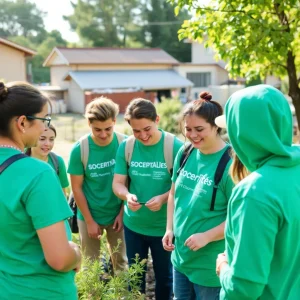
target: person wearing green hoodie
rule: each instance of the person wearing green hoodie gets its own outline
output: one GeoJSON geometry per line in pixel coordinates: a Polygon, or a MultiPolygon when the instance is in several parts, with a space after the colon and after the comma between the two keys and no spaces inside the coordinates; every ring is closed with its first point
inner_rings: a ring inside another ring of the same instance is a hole
{"type": "MultiPolygon", "coordinates": [[[[292,116],[288,102],[280,91],[268,85],[260,85],[244,89],[233,94],[229,99],[225,108],[225,117],[216,119],[216,123],[220,128],[227,124],[229,138],[238,158],[250,173],[236,185],[229,202],[228,213],[225,230],[226,251],[218,256],[217,263],[217,269],[222,287],[220,295],[220,300],[249,300],[253,299],[270,300],[293,300],[300,299],[300,274],[299,270],[300,262],[300,183],[299,179],[300,169],[300,147],[292,144],[292,116]]],[[[233,174],[236,179],[240,174],[233,174]]]]}

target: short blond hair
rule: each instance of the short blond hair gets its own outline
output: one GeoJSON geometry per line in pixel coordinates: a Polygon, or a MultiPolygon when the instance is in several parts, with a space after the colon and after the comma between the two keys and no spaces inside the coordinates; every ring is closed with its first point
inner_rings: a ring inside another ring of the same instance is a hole
{"type": "Polygon", "coordinates": [[[112,100],[105,97],[100,97],[95,99],[86,106],[85,115],[86,118],[91,122],[96,121],[94,120],[101,121],[105,121],[111,118],[112,120],[116,119],[116,118],[119,113],[119,105],[112,101],[112,100]]]}

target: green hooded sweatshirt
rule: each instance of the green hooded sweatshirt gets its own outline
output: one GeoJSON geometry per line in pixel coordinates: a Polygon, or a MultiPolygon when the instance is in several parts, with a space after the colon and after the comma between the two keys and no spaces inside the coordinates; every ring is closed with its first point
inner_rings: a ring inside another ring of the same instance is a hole
{"type": "Polygon", "coordinates": [[[259,85],[244,89],[233,94],[227,103],[225,109],[228,132],[231,143],[241,161],[251,173],[234,188],[229,203],[225,233],[228,264],[222,268],[220,276],[221,290],[220,299],[241,300],[251,299],[272,300],[300,300],[300,146],[292,146],[292,115],[287,101],[281,92],[274,88],[266,85],[259,85]]]}

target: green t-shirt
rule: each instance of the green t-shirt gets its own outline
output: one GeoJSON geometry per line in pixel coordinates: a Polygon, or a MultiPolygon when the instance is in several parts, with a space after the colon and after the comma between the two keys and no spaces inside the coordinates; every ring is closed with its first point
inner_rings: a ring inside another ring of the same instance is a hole
{"type": "MultiPolygon", "coordinates": [[[[58,175],[60,183],[62,188],[65,188],[69,186],[69,183],[66,170],[65,164],[63,159],[60,155],[59,157],[56,153],[56,155],[58,159],[58,161],[59,175],[58,175]]],[[[56,171],[51,157],[49,154],[48,158],[48,162],[51,167],[56,171]]]]}
{"type": "MultiPolygon", "coordinates": [[[[57,176],[49,165],[33,158],[28,157],[15,162],[4,171],[0,176],[0,283],[1,299],[9,300],[14,299],[66,299],[70,300],[77,299],[77,291],[74,280],[75,271],[63,272],[58,272],[51,268],[46,262],[41,244],[36,231],[64,220],[73,215],[66,201],[57,176]]],[[[13,149],[0,149],[0,164],[19,151],[13,149]]],[[[68,227],[67,235],[70,241],[71,235],[68,227]]]]}
{"type": "Polygon", "coordinates": [[[225,246],[224,240],[213,242],[194,252],[184,245],[185,241],[193,234],[204,232],[217,226],[225,221],[228,201],[233,187],[233,183],[228,173],[230,163],[227,165],[217,191],[214,211],[210,211],[215,172],[220,159],[226,148],[212,154],[204,154],[194,148],[181,172],[177,175],[180,163],[180,159],[184,149],[184,145],[179,151],[175,160],[173,176],[172,179],[175,184],[173,228],[175,239],[175,248],[171,257],[174,268],[188,277],[190,281],[196,284],[209,287],[219,287],[220,283],[215,271],[217,254],[224,252],[225,246]]]}
{"type": "MultiPolygon", "coordinates": [[[[95,144],[90,135],[88,136],[89,150],[89,156],[86,170],[85,170],[81,160],[80,142],[77,142],[72,149],[68,168],[68,172],[72,175],[84,175],[83,188],[83,192],[86,198],[91,215],[96,222],[101,225],[108,225],[113,224],[116,217],[120,211],[122,203],[114,194],[112,190],[112,183],[114,171],[116,153],[119,145],[116,134],[115,133],[112,142],[106,146],[99,146],[95,144]]],[[[78,209],[77,217],[84,222],[84,217],[78,209]]]]}
{"type": "MultiPolygon", "coordinates": [[[[116,174],[125,175],[129,176],[130,182],[129,191],[137,196],[139,202],[146,202],[155,196],[163,194],[169,191],[171,186],[171,176],[168,172],[164,156],[163,145],[164,137],[164,133],[162,130],[162,136],[159,142],[154,145],[146,146],[137,140],[135,142],[129,169],[125,157],[125,150],[126,140],[121,144],[117,153],[115,171],[116,174]]],[[[138,233],[151,236],[164,236],[166,225],[167,204],[163,204],[160,210],[156,212],[151,211],[144,205],[135,213],[128,208],[127,201],[124,210],[124,224],[131,230],[138,233]]],[[[173,157],[175,157],[182,143],[179,139],[175,138],[173,149],[173,157]]]]}

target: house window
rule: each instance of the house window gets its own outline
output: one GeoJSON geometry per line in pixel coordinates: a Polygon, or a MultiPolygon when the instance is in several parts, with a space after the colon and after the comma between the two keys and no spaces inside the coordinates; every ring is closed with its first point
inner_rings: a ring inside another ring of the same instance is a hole
{"type": "Polygon", "coordinates": [[[209,72],[203,72],[201,73],[187,73],[187,78],[194,83],[194,87],[208,87],[211,83],[211,73],[209,72]]]}

